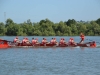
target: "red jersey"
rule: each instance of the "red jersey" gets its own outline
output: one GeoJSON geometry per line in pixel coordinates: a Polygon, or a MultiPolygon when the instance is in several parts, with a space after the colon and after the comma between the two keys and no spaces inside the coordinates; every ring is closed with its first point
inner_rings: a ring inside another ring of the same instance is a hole
{"type": "Polygon", "coordinates": [[[53,38],[50,42],[52,45],[54,42],[53,38]]]}
{"type": "Polygon", "coordinates": [[[32,44],[36,44],[36,40],[32,40],[32,44]]]}
{"type": "Polygon", "coordinates": [[[55,40],[54,38],[53,43],[56,44],[56,39],[55,40]]]}
{"type": "Polygon", "coordinates": [[[22,43],[26,43],[26,39],[24,39],[23,38],[22,43]]]}
{"type": "Polygon", "coordinates": [[[63,40],[60,40],[60,44],[63,44],[64,43],[63,40]]]}
{"type": "Polygon", "coordinates": [[[81,34],[80,36],[82,41],[84,41],[85,37],[84,34],[81,34]]]}
{"type": "Polygon", "coordinates": [[[74,44],[74,39],[72,37],[69,41],[69,44],[72,45],[74,44]]]}
{"type": "Polygon", "coordinates": [[[42,44],[45,44],[46,43],[45,40],[42,40],[42,44]]]}
{"type": "Polygon", "coordinates": [[[15,37],[14,41],[16,44],[17,39],[15,37]]]}
{"type": "Polygon", "coordinates": [[[90,43],[90,47],[96,47],[96,43],[92,43],[91,45],[90,43]]]}

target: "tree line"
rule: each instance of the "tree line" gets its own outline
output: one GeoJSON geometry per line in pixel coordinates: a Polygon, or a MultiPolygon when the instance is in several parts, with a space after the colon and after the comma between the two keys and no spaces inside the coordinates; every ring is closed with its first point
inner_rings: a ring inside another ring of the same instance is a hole
{"type": "Polygon", "coordinates": [[[74,19],[70,19],[66,21],[62,22],[64,21],[61,21],[57,23],[55,23],[51,21],[48,19],[44,19],[39,21],[41,22],[35,22],[37,23],[33,22],[33,24],[29,18],[27,21],[26,21],[22,23],[15,23],[12,19],[8,18],[10,19],[7,19],[5,23],[1,22],[0,23],[0,36],[76,36],[80,34],[81,32],[88,36],[99,36],[100,34],[100,18],[94,21],[87,21],[87,22],[80,20],[82,21],[77,21],[74,19]]]}

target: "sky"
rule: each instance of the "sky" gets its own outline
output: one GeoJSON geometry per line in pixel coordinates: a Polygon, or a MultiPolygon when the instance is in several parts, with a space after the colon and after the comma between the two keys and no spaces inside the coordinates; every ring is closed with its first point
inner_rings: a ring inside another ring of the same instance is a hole
{"type": "Polygon", "coordinates": [[[78,21],[82,20],[85,21],[98,20],[96,19],[100,18],[100,0],[0,0],[0,22],[5,22],[5,20],[9,18],[11,19],[16,23],[22,23],[28,20],[29,18],[31,21],[32,22],[39,22],[39,21],[47,18],[52,21],[54,22],[67,21],[69,19],[76,19],[74,20],[78,21]]]}

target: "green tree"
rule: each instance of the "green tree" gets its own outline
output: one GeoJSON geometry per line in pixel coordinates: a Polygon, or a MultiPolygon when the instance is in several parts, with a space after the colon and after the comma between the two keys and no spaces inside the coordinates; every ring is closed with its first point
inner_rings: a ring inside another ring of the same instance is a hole
{"type": "Polygon", "coordinates": [[[80,32],[82,32],[86,35],[93,35],[91,36],[96,35],[94,36],[99,35],[100,35],[100,18],[99,18],[95,21],[85,21],[87,22],[80,20],[82,21],[77,21],[76,23],[76,20],[72,19],[70,19],[66,22],[61,21],[57,23],[53,23],[53,22],[46,18],[47,19],[40,20],[40,22],[34,23],[33,21],[33,24],[29,18],[26,22],[25,22],[18,24],[13,22],[13,20],[9,18],[9,19],[6,20],[6,24],[5,24],[1,22],[0,25],[0,33],[1,37],[2,35],[13,36],[17,36],[15,35],[22,36],[56,36],[54,35],[59,36],[72,36],[76,35],[75,36],[80,34],[80,32]]]}
{"type": "Polygon", "coordinates": [[[100,25],[100,19],[99,17],[96,21],[96,23],[100,25]]]}
{"type": "Polygon", "coordinates": [[[10,26],[8,25],[14,24],[13,20],[9,18],[9,19],[6,20],[6,24],[5,27],[10,26]]]}
{"type": "Polygon", "coordinates": [[[66,25],[71,26],[71,24],[74,24],[75,26],[76,22],[74,19],[69,19],[66,23],[66,25]]]}
{"type": "Polygon", "coordinates": [[[71,28],[72,35],[78,35],[78,29],[76,28],[79,28],[75,25],[73,24],[72,23],[71,28]]]}
{"type": "Polygon", "coordinates": [[[3,22],[1,22],[0,25],[0,35],[5,35],[6,29],[5,31],[5,26],[3,22]]]}

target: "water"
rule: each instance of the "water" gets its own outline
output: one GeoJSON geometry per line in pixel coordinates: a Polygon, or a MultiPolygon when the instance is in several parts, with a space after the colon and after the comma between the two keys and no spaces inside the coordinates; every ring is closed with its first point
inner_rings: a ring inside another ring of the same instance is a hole
{"type": "MultiPolygon", "coordinates": [[[[74,48],[14,48],[4,49],[0,49],[0,75],[100,75],[100,48],[81,48],[78,47],[74,48]]],[[[100,37],[98,36],[93,37],[87,36],[86,38],[88,39],[95,40],[99,42],[100,41],[100,37]]],[[[9,40],[11,40],[15,37],[9,37],[3,36],[5,37],[0,37],[1,38],[9,40]]],[[[79,37],[77,36],[75,37],[74,37],[76,42],[78,42],[79,41],[79,37]]],[[[44,37],[38,37],[39,41],[42,41],[40,40],[44,37]]],[[[67,41],[70,37],[64,37],[67,41]]],[[[52,38],[50,37],[45,37],[49,40],[52,38]]],[[[61,37],[56,37],[58,41],[61,37]]],[[[31,40],[32,37],[27,37],[31,40]]],[[[20,37],[21,40],[24,37],[20,37]]],[[[88,41],[90,40],[86,40],[84,41],[88,41]]],[[[98,45],[100,45],[99,43],[98,45]]]]}

